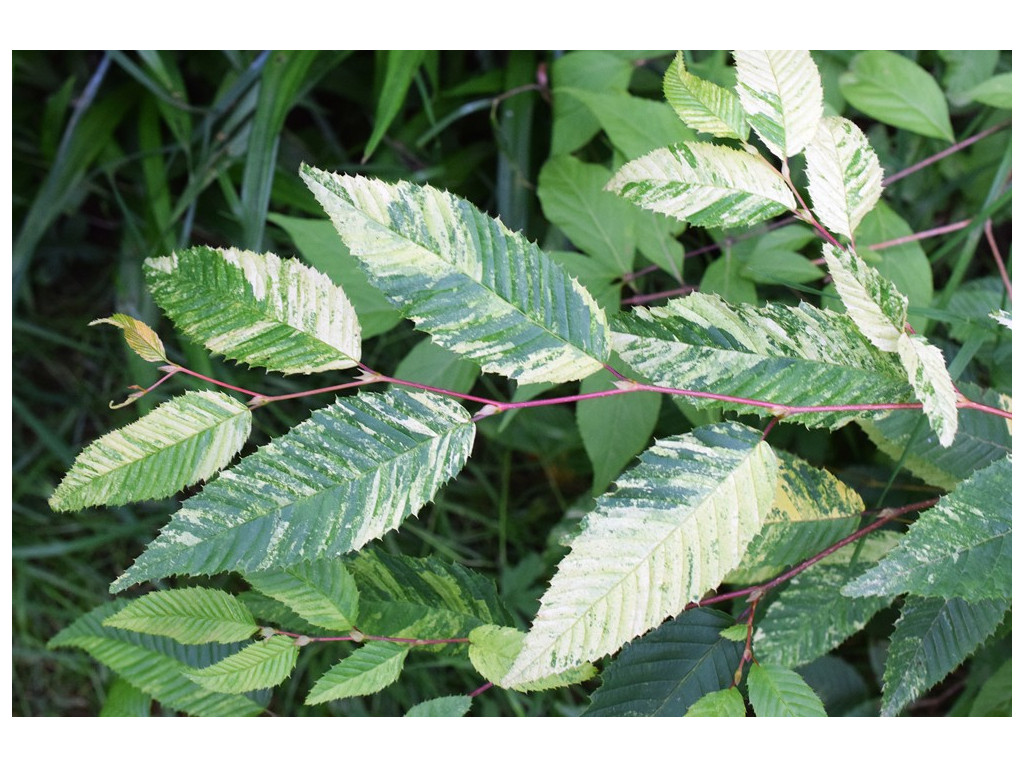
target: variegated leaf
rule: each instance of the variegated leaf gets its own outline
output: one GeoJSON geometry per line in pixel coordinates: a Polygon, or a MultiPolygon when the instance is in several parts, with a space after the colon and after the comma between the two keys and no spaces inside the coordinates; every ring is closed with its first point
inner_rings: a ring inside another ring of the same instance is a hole
{"type": "Polygon", "coordinates": [[[89,325],[108,324],[121,328],[124,334],[126,342],[132,350],[147,362],[168,362],[165,349],[161,339],[149,326],[137,319],[126,314],[116,313],[110,317],[93,320],[89,325]]]}
{"type": "Polygon", "coordinates": [[[958,415],[957,403],[958,397],[941,351],[919,337],[902,334],[897,343],[897,352],[917,396],[923,404],[923,408],[931,426],[938,436],[940,445],[947,448],[951,446],[957,433],[958,415]]]}
{"type": "Polygon", "coordinates": [[[582,530],[558,568],[520,653],[501,685],[515,688],[614,652],[631,639],[660,624],[719,583],[726,573],[736,566],[770,509],[775,486],[776,457],[758,431],[733,422],[698,428],[688,435],[662,440],[640,456],[640,464],[617,479],[616,489],[598,499],[596,508],[584,518],[582,530]]]}
{"type": "Polygon", "coordinates": [[[841,117],[830,116],[822,118],[814,138],[806,148],[808,187],[815,215],[825,227],[852,240],[853,234],[861,220],[875,205],[882,193],[882,171],[878,158],[862,131],[851,121],[841,117]]]}
{"type": "Polygon", "coordinates": [[[666,99],[684,123],[695,130],[718,137],[746,140],[749,130],[741,103],[733,92],[689,73],[686,69],[682,52],[678,52],[675,58],[666,71],[663,81],[663,88],[666,99]]]}
{"type": "MultiPolygon", "coordinates": [[[[522,649],[525,633],[515,628],[495,625],[482,625],[469,632],[469,657],[475,669],[487,680],[497,683],[506,675],[522,649]]],[[[597,674],[597,669],[591,663],[585,663],[576,667],[551,675],[532,680],[521,686],[517,686],[517,690],[526,691],[543,690],[575,684],[591,679],[597,674]]]]}
{"type": "Polygon", "coordinates": [[[463,466],[471,449],[476,429],[467,412],[454,401],[428,393],[395,390],[341,398],[333,405],[313,413],[304,423],[246,458],[186,502],[132,567],[110,587],[113,592],[147,579],[182,573],[209,574],[230,570],[249,572],[334,556],[358,548],[400,525],[407,516],[414,514],[463,466]]]}
{"type": "Polygon", "coordinates": [[[823,246],[823,254],[832,276],[836,288],[848,313],[862,333],[879,349],[886,352],[896,352],[898,339],[904,334],[909,302],[907,298],[887,279],[866,263],[851,248],[838,248],[826,242],[823,246]]]}
{"type": "Polygon", "coordinates": [[[741,103],[747,114],[747,121],[771,152],[783,160],[801,152],[814,137],[823,113],[823,93],[820,75],[808,51],[792,51],[734,50],[737,78],[737,90],[741,103]]]}
{"type": "Polygon", "coordinates": [[[303,165],[301,175],[332,220],[342,238],[364,268],[370,281],[406,316],[431,335],[438,345],[476,361],[483,370],[503,374],[524,383],[578,380],[599,369],[608,358],[608,330],[604,314],[586,290],[536,246],[453,194],[403,181],[393,185],[369,178],[336,175],[303,165]]]}
{"type": "Polygon", "coordinates": [[[57,511],[73,511],[89,506],[112,505],[167,497],[187,486],[208,478],[227,465],[243,446],[251,428],[251,412],[240,402],[226,395],[211,391],[188,392],[168,401],[130,425],[102,436],[84,449],[49,500],[51,508],[57,511]]]}
{"type": "Polygon", "coordinates": [[[326,276],[297,261],[248,251],[195,247],[165,257],[148,259],[145,264],[146,278],[155,300],[183,333],[229,359],[287,374],[305,373],[353,367],[359,362],[361,342],[359,320],[343,291],[326,276]]]}
{"type": "Polygon", "coordinates": [[[749,225],[795,209],[796,201],[786,183],[763,158],[731,148],[700,142],[684,142],[668,147],[658,149],[621,167],[606,187],[641,207],[663,213],[698,226],[711,227],[728,227],[742,224],[749,225]]]}

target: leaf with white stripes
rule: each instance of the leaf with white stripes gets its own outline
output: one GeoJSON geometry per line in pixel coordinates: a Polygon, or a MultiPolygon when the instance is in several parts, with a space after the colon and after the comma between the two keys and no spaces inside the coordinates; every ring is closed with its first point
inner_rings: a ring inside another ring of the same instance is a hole
{"type": "Polygon", "coordinates": [[[395,528],[431,500],[440,487],[460,471],[472,447],[475,429],[468,413],[454,401],[429,393],[394,390],[341,398],[219,476],[194,497],[188,499],[132,567],[111,586],[112,592],[149,579],[178,574],[211,574],[233,569],[245,573],[329,557],[353,550],[395,528]]]}
{"type": "Polygon", "coordinates": [[[703,142],[685,142],[655,150],[622,166],[605,187],[643,208],[666,214],[698,226],[709,227],[726,227],[752,224],[796,209],[796,200],[784,180],[763,158],[738,150],[703,142]]]}
{"type": "Polygon", "coordinates": [[[684,123],[695,130],[719,137],[746,140],[749,130],[743,108],[735,93],[716,84],[696,76],[686,70],[683,53],[678,51],[675,59],[665,72],[663,83],[663,90],[667,101],[684,123]]]}
{"type": "Polygon", "coordinates": [[[733,422],[698,428],[687,435],[661,440],[641,455],[639,465],[623,474],[616,482],[616,489],[598,499],[596,508],[584,518],[582,530],[558,568],[517,659],[500,685],[516,688],[614,652],[631,639],[655,627],[719,584],[726,573],[737,565],[771,508],[775,487],[776,457],[758,431],[733,422]]]}
{"type": "Polygon", "coordinates": [[[102,436],[84,449],[49,500],[51,508],[56,511],[73,511],[89,506],[112,505],[167,497],[187,486],[208,478],[227,465],[243,446],[251,429],[251,412],[238,400],[214,391],[198,391],[184,394],[164,403],[132,424],[102,436]]]}
{"type": "Polygon", "coordinates": [[[308,373],[353,367],[359,362],[361,342],[359,321],[345,293],[326,276],[296,260],[239,250],[198,247],[145,261],[146,280],[155,300],[183,333],[229,359],[283,373],[308,373]]]}
{"type": "Polygon", "coordinates": [[[231,594],[218,590],[199,587],[156,591],[136,599],[122,610],[104,621],[104,625],[145,633],[170,637],[183,644],[197,644],[214,642],[227,643],[245,640],[255,634],[259,628],[247,607],[231,594]]]}
{"type": "Polygon", "coordinates": [[[909,301],[894,284],[865,262],[851,248],[839,248],[827,243],[823,245],[823,254],[833,279],[837,291],[849,315],[863,334],[879,349],[886,352],[896,352],[899,338],[904,335],[909,301]]]}
{"type": "Polygon", "coordinates": [[[918,337],[903,334],[897,342],[897,352],[917,396],[921,401],[930,425],[938,436],[940,445],[947,448],[951,446],[957,434],[958,416],[958,397],[941,350],[918,337]]]}
{"type": "Polygon", "coordinates": [[[251,643],[239,651],[210,666],[190,671],[187,677],[207,690],[223,693],[243,693],[275,686],[287,678],[297,662],[299,649],[294,638],[282,635],[275,635],[265,640],[251,643]]]}
{"type": "Polygon", "coordinates": [[[343,240],[364,268],[371,283],[383,291],[389,301],[439,345],[455,353],[475,360],[483,370],[503,374],[522,383],[576,381],[601,368],[608,357],[608,331],[605,316],[588,292],[534,244],[453,194],[403,181],[392,184],[373,179],[333,174],[303,165],[301,175],[331,219],[343,240]]]}
{"type": "Polygon", "coordinates": [[[879,200],[882,190],[882,170],[877,156],[863,133],[855,123],[842,117],[828,116],[821,119],[814,139],[806,146],[808,189],[812,200],[814,213],[825,227],[852,240],[854,232],[860,222],[879,200]]]}
{"type": "Polygon", "coordinates": [[[823,113],[823,91],[819,72],[808,51],[792,51],[734,50],[737,78],[737,90],[741,103],[747,114],[747,121],[771,152],[783,160],[801,152],[814,137],[823,113]]]}

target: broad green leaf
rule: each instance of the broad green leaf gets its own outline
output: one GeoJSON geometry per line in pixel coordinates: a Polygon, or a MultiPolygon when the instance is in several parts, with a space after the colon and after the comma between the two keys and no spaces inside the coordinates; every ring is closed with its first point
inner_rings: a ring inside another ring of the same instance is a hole
{"type": "Polygon", "coordinates": [[[742,105],[734,93],[711,82],[702,79],[688,72],[682,52],[678,52],[675,58],[666,71],[663,80],[664,95],[668,103],[676,112],[681,120],[692,129],[721,138],[734,138],[745,141],[750,131],[742,105]]]}
{"type": "Polygon", "coordinates": [[[979,84],[965,93],[965,98],[998,108],[1008,110],[1012,109],[1012,73],[1007,72],[995,76],[979,84]]]}
{"type": "Polygon", "coordinates": [[[699,292],[705,294],[714,294],[730,304],[744,304],[755,305],[759,303],[756,282],[744,275],[745,263],[733,253],[731,248],[725,246],[721,256],[713,261],[705,270],[699,285],[699,292]]]}
{"type": "Polygon", "coordinates": [[[970,717],[992,717],[996,716],[1007,717],[1012,716],[1012,659],[1007,658],[1003,664],[988,678],[979,691],[969,713],[970,717]]]}
{"type": "Polygon", "coordinates": [[[733,55],[736,63],[737,81],[736,89],[741,103],[747,115],[747,121],[771,152],[783,160],[801,152],[814,137],[823,113],[823,94],[820,75],[808,51],[736,50],[733,55]]]}
{"type": "Polygon", "coordinates": [[[962,664],[998,627],[1010,606],[1009,599],[967,602],[959,598],[946,599],[909,597],[906,601],[893,631],[886,659],[882,701],[882,715],[895,716],[909,703],[928,690],[962,664]]]}
{"type": "Polygon", "coordinates": [[[852,240],[856,229],[866,214],[874,207],[882,193],[882,168],[864,133],[851,121],[840,117],[823,117],[814,138],[806,149],[808,187],[815,215],[825,227],[852,240]]]}
{"type": "Polygon", "coordinates": [[[251,572],[334,556],[357,548],[399,526],[406,517],[417,512],[465,464],[476,432],[467,412],[455,402],[432,394],[394,390],[340,398],[331,406],[314,412],[309,419],[245,459],[189,499],[128,571],[111,585],[113,592],[149,579],[177,573],[210,574],[228,570],[251,572]]]}
{"type": "Polygon", "coordinates": [[[400,675],[409,647],[401,644],[381,642],[372,642],[358,648],[350,655],[332,667],[316,682],[305,700],[306,705],[320,704],[339,699],[373,694],[394,683],[400,675]]]}
{"type": "Polygon", "coordinates": [[[247,573],[243,576],[256,590],[283,603],[303,619],[318,627],[341,632],[351,629],[357,619],[359,594],[354,579],[339,559],[327,558],[280,568],[247,573]]]}
{"type": "Polygon", "coordinates": [[[909,380],[922,404],[931,426],[938,436],[940,445],[947,448],[951,446],[956,436],[958,423],[957,394],[947,369],[942,351],[918,337],[904,334],[898,338],[897,349],[900,360],[907,372],[909,380]]]}
{"type": "Polygon", "coordinates": [[[435,344],[425,338],[414,347],[401,361],[395,369],[393,376],[398,379],[467,394],[473,387],[480,373],[480,369],[473,361],[462,358],[435,344]]]}
{"type": "MultiPolygon", "coordinates": [[[[893,356],[881,352],[863,337],[848,317],[807,305],[731,306],[715,296],[697,293],[659,307],[636,309],[632,314],[616,317],[614,344],[619,355],[649,382],[661,386],[790,405],[812,406],[910,402],[914,398],[905,373],[893,356]]],[[[804,413],[790,416],[786,420],[807,425],[837,428],[861,413],[850,411],[804,413]]],[[[766,414],[766,408],[730,401],[723,406],[742,413],[766,414]]],[[[706,398],[687,398],[693,405],[703,408],[722,406],[723,402],[706,398]]]]}
{"type": "Polygon", "coordinates": [[[80,648],[112,670],[126,682],[157,700],[165,707],[197,716],[256,716],[265,708],[246,696],[217,693],[200,687],[186,676],[194,666],[213,663],[236,651],[239,647],[215,644],[204,646],[181,646],[168,638],[141,634],[104,626],[103,622],[129,604],[127,600],[116,600],[99,607],[81,617],[49,641],[47,648],[80,648]]]}
{"type": "Polygon", "coordinates": [[[146,279],[155,300],[183,333],[229,359],[283,373],[309,373],[353,367],[359,362],[361,342],[359,321],[344,292],[326,276],[294,260],[283,260],[272,254],[257,254],[249,251],[197,247],[145,261],[146,279]]]}
{"type": "Polygon", "coordinates": [[[400,110],[414,77],[427,51],[392,50],[380,53],[386,60],[383,83],[376,107],[373,132],[365,147],[361,161],[364,165],[372,155],[400,110]]]}
{"type": "Polygon", "coordinates": [[[99,713],[99,717],[149,717],[153,702],[152,697],[138,689],[119,677],[115,677],[107,690],[107,694],[99,713]]]}
{"type": "Polygon", "coordinates": [[[164,346],[160,338],[149,326],[133,317],[120,313],[116,313],[110,317],[93,320],[89,325],[108,324],[121,328],[124,333],[126,344],[144,360],[148,362],[168,362],[164,346]]]}
{"type": "Polygon", "coordinates": [[[706,227],[724,227],[753,224],[796,208],[796,201],[783,179],[764,159],[739,150],[701,142],[686,142],[656,150],[621,167],[606,187],[641,207],[666,214],[695,225],[706,227]]]}
{"type": "Polygon", "coordinates": [[[885,123],[927,136],[953,141],[954,136],[944,95],[932,76],[916,63],[905,57],[891,51],[876,50],[859,53],[851,63],[849,71],[841,76],[840,85],[843,96],[858,110],[885,123]]]}
{"type": "Polygon", "coordinates": [[[776,284],[791,285],[812,282],[822,278],[826,273],[800,252],[805,246],[817,237],[811,227],[795,223],[784,227],[766,232],[756,237],[746,238],[730,245],[726,244],[725,252],[741,263],[738,270],[738,276],[759,284],[776,284]]]}
{"type": "Polygon", "coordinates": [[[770,510],[775,484],[776,458],[757,430],[737,424],[728,423],[698,428],[689,434],[659,441],[640,456],[640,464],[618,478],[615,490],[599,498],[595,509],[587,514],[570,552],[561,561],[515,664],[500,684],[512,688],[614,652],[628,641],[654,627],[720,583],[725,574],[736,566],[770,510]]]}
{"type": "Polygon", "coordinates": [[[588,107],[573,95],[571,89],[580,89],[603,92],[626,92],[633,73],[633,64],[628,60],[611,52],[591,51],[573,51],[555,59],[551,68],[552,101],[553,120],[551,142],[551,155],[556,156],[573,152],[586,144],[600,131],[601,125],[588,107]]]}
{"type": "Polygon", "coordinates": [[[952,105],[960,107],[970,103],[971,99],[964,95],[973,88],[992,77],[999,62],[1000,54],[999,50],[939,50],[938,54],[943,60],[945,67],[942,78],[942,85],[952,105]]]}
{"type": "Polygon", "coordinates": [[[720,637],[723,630],[735,625],[735,620],[726,614],[706,608],[693,608],[664,624],[649,634],[627,645],[613,662],[607,665],[602,674],[602,685],[594,693],[585,716],[681,716],[705,695],[731,686],[742,657],[744,644],[720,637]]]}
{"type": "Polygon", "coordinates": [[[822,717],[826,716],[822,702],[797,672],[778,665],[770,664],[755,664],[750,669],[747,679],[749,699],[757,717],[822,717]]]}
{"type": "Polygon", "coordinates": [[[334,175],[303,165],[302,176],[338,229],[339,234],[366,270],[370,280],[407,316],[444,348],[477,361],[483,370],[516,378],[521,383],[577,380],[600,368],[609,355],[608,331],[604,313],[587,292],[536,246],[457,197],[435,189],[404,182],[389,184],[368,178],[334,175]]]}
{"type": "Polygon", "coordinates": [[[236,653],[212,665],[189,672],[188,677],[206,689],[223,693],[242,693],[276,686],[290,675],[298,659],[299,648],[295,638],[282,635],[275,635],[269,638],[252,643],[236,653]]]}
{"type": "MultiPolygon", "coordinates": [[[[469,657],[475,669],[486,679],[497,684],[505,677],[521,651],[526,634],[516,628],[491,625],[484,625],[476,628],[470,633],[469,657]]],[[[576,684],[590,679],[597,674],[597,669],[591,663],[585,663],[571,669],[533,680],[520,686],[515,686],[515,690],[526,691],[542,690],[576,684]]]]}
{"type": "Polygon", "coordinates": [[[837,655],[827,655],[820,657],[811,663],[800,667],[799,674],[820,698],[828,716],[877,716],[879,708],[877,696],[874,691],[874,686],[869,687],[862,674],[854,665],[837,655]]]}
{"type": "Polygon", "coordinates": [[[415,705],[406,712],[405,717],[462,717],[468,713],[472,705],[473,699],[467,695],[453,695],[451,696],[440,697],[421,702],[415,705]]]}
{"type": "Polygon", "coordinates": [[[132,424],[102,436],[84,449],[49,500],[50,507],[56,511],[73,511],[89,506],[112,505],[167,497],[187,486],[208,478],[227,465],[243,446],[251,428],[251,412],[240,402],[226,395],[211,391],[198,391],[184,394],[164,403],[132,424]]]}
{"type": "Polygon", "coordinates": [[[152,592],[133,601],[120,611],[104,621],[104,625],[133,631],[170,637],[183,644],[222,643],[238,642],[250,638],[259,628],[248,609],[231,594],[217,590],[197,587],[152,592]]]}
{"type": "Polygon", "coordinates": [[[898,547],[870,571],[842,589],[844,595],[854,596],[912,594],[925,597],[960,598],[969,601],[1010,598],[1011,592],[1011,544],[1012,538],[1011,463],[1008,457],[979,470],[932,508],[924,511],[910,528],[898,547]]]}
{"type": "Polygon", "coordinates": [[[742,696],[737,688],[731,687],[707,693],[696,701],[686,712],[684,716],[689,717],[746,717],[746,706],[742,696]]]}
{"type": "Polygon", "coordinates": [[[862,333],[879,349],[886,352],[897,352],[899,339],[904,336],[907,317],[908,300],[894,285],[861,259],[852,249],[840,248],[825,242],[823,246],[823,254],[838,292],[848,313],[862,333]]]}

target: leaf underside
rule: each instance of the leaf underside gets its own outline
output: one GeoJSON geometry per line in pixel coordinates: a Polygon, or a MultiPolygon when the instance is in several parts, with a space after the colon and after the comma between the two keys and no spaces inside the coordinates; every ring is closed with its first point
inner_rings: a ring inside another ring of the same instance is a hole
{"type": "Polygon", "coordinates": [[[242,693],[276,686],[289,676],[297,661],[299,649],[293,637],[275,635],[269,638],[249,644],[236,653],[212,665],[189,672],[188,677],[208,690],[224,693],[242,693]]]}
{"type": "Polygon", "coordinates": [[[242,641],[252,636],[259,628],[248,609],[231,594],[217,590],[194,587],[151,592],[133,601],[126,608],[104,621],[105,625],[140,632],[170,637],[183,644],[197,644],[213,642],[225,643],[242,641]]]}
{"type": "Polygon", "coordinates": [[[393,643],[376,642],[366,644],[335,665],[316,682],[305,701],[305,705],[313,705],[339,699],[376,693],[396,681],[400,675],[405,659],[409,652],[409,646],[393,643]]]}

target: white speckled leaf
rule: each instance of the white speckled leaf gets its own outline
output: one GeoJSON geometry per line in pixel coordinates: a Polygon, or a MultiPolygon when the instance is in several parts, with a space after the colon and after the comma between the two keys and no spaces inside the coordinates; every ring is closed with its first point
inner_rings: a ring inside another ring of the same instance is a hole
{"type": "Polygon", "coordinates": [[[958,421],[957,394],[947,369],[941,350],[918,337],[903,334],[897,342],[897,352],[917,396],[922,403],[932,429],[936,432],[943,447],[951,446],[956,435],[958,421]]]}
{"type": "Polygon", "coordinates": [[[71,511],[90,506],[113,505],[167,497],[187,486],[208,478],[227,465],[243,446],[251,429],[251,412],[238,400],[214,391],[188,392],[164,403],[132,424],[102,436],[84,449],[49,500],[51,508],[57,511],[71,511]]]}
{"type": "Polygon", "coordinates": [[[737,78],[736,90],[747,115],[747,121],[773,154],[784,160],[802,151],[813,138],[823,113],[823,93],[820,75],[808,51],[734,50],[737,78]]]}
{"type": "Polygon", "coordinates": [[[145,261],[146,279],[155,300],[183,333],[229,359],[283,373],[310,373],[356,366],[360,356],[361,338],[358,317],[343,291],[326,276],[297,261],[242,250],[198,247],[145,261]]]}
{"type": "Polygon", "coordinates": [[[898,339],[904,334],[909,301],[893,284],[860,258],[852,249],[839,248],[825,242],[823,246],[823,254],[837,290],[849,315],[863,334],[879,349],[886,352],[896,352],[898,339]]]}
{"type": "Polygon", "coordinates": [[[371,283],[383,291],[388,300],[444,348],[476,361],[484,371],[499,373],[524,383],[576,381],[599,369],[607,359],[609,343],[606,317],[587,291],[536,246],[460,198],[440,190],[403,181],[392,184],[369,178],[337,175],[303,165],[301,175],[331,219],[343,240],[364,268],[371,283]]]}
{"type": "Polygon", "coordinates": [[[857,226],[880,198],[882,190],[882,168],[864,133],[852,121],[839,117],[823,117],[814,138],[806,149],[808,187],[815,215],[825,227],[852,240],[857,226]]]}
{"type": "Polygon", "coordinates": [[[723,138],[735,138],[746,141],[749,131],[745,114],[738,98],[733,92],[689,73],[686,69],[682,52],[678,52],[673,62],[666,71],[663,81],[663,88],[666,99],[684,123],[695,130],[723,138]]]}
{"type": "Polygon", "coordinates": [[[587,515],[568,555],[562,560],[518,657],[500,685],[516,688],[614,652],[631,639],[655,627],[718,584],[727,572],[737,565],[771,508],[775,487],[776,457],[758,431],[733,422],[698,428],[689,434],[660,441],[640,456],[640,464],[617,479],[616,490],[599,498],[595,509],[587,515]]]}
{"type": "Polygon", "coordinates": [[[738,150],[703,142],[684,142],[656,150],[621,167],[605,187],[643,208],[666,214],[695,225],[706,227],[726,227],[752,224],[795,209],[796,201],[785,182],[763,158],[738,150]]]}
{"type": "Polygon", "coordinates": [[[428,393],[395,390],[340,398],[332,405],[313,413],[306,421],[240,462],[186,502],[136,562],[110,587],[113,592],[144,580],[178,574],[211,574],[229,570],[249,572],[334,556],[357,548],[393,529],[431,500],[440,487],[460,471],[471,449],[476,429],[468,413],[457,402],[428,393]]]}

